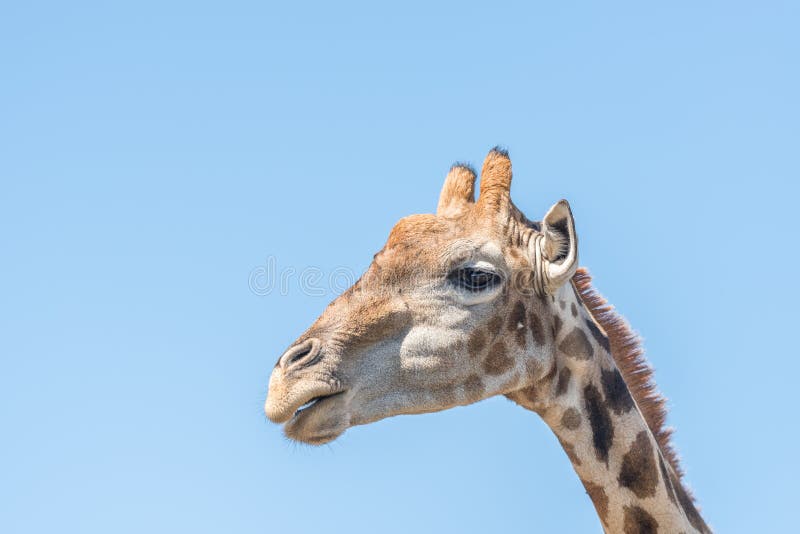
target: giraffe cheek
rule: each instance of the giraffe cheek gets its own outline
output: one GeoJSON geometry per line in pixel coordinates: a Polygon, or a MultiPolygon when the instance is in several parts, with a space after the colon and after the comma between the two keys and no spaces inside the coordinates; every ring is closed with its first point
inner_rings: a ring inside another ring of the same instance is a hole
{"type": "Polygon", "coordinates": [[[422,325],[412,328],[402,341],[400,349],[400,362],[403,370],[412,372],[423,371],[441,370],[455,367],[459,359],[457,355],[461,345],[455,340],[459,339],[458,333],[451,329],[436,326],[422,325]]]}

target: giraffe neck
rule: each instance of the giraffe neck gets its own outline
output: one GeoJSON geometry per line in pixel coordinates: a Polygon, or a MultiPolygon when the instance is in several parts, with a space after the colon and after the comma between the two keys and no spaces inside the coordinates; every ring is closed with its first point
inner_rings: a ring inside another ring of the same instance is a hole
{"type": "Polygon", "coordinates": [[[540,415],[556,435],[593,503],[605,531],[611,533],[710,532],[665,456],[633,397],[610,351],[608,340],[572,286],[567,283],[552,300],[554,314],[553,327],[556,352],[555,365],[550,374],[551,379],[507,395],[510,399],[540,415]]]}

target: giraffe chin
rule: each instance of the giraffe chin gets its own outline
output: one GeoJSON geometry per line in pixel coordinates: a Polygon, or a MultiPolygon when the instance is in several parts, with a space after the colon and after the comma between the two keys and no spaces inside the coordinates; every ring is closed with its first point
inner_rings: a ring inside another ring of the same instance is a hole
{"type": "Polygon", "coordinates": [[[350,417],[344,410],[344,396],[341,392],[312,401],[297,411],[291,419],[284,424],[284,432],[287,437],[293,440],[311,445],[322,445],[333,441],[343,434],[350,425],[350,417]]]}

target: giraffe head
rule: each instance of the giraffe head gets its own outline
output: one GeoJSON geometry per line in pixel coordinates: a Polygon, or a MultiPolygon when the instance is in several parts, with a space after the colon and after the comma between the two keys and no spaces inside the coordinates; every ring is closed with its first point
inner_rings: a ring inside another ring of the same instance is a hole
{"type": "Polygon", "coordinates": [[[539,223],[530,221],[510,202],[511,163],[507,153],[496,148],[487,155],[481,174],[479,198],[474,200],[475,173],[466,166],[455,165],[446,178],[435,215],[414,215],[401,219],[392,230],[385,245],[359,281],[332,302],[311,327],[280,357],[271,375],[265,409],[268,418],[277,423],[284,423],[287,437],[312,444],[328,443],[349,428],[395,415],[438,411],[524,388],[551,369],[555,355],[551,296],[574,275],[577,265],[577,241],[569,205],[564,199],[553,206],[539,223]]]}

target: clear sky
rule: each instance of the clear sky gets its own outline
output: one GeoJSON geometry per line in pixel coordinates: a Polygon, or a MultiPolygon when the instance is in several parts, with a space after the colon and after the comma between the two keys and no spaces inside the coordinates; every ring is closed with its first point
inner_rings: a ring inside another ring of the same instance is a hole
{"type": "Polygon", "coordinates": [[[401,215],[433,211],[443,177],[453,160],[479,162],[495,143],[509,147],[515,167],[514,200],[534,220],[562,196],[571,201],[579,233],[582,263],[592,270],[597,286],[642,334],[668,404],[688,479],[708,520],[720,533],[786,532],[797,516],[798,259],[796,230],[800,142],[800,8],[792,2],[399,3],[135,2],[5,2],[0,9],[0,531],[4,533],[212,533],[601,532],[592,507],[554,436],[537,417],[500,398],[439,414],[395,418],[350,430],[330,447],[292,445],[262,414],[268,375],[280,353],[322,310],[337,290],[308,291],[293,277],[284,291],[253,291],[250,276],[274,260],[277,269],[363,270],[401,215]]]}

